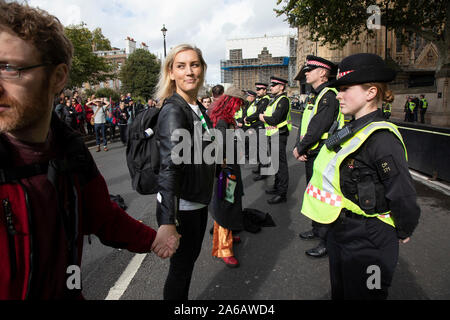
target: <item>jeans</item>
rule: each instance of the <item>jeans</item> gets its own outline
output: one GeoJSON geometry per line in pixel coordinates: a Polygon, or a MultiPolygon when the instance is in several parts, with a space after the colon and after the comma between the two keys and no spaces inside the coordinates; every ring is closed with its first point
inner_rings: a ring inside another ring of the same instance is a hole
{"type": "Polygon", "coordinates": [[[192,211],[178,211],[178,217],[179,225],[176,230],[181,236],[179,247],[170,260],[169,272],[164,287],[164,300],[187,300],[189,291],[190,284],[195,262],[199,256],[207,223],[208,213],[208,206],[200,209],[192,211]]]}
{"type": "Polygon", "coordinates": [[[106,132],[105,127],[105,123],[95,123],[94,129],[96,137],[96,143],[99,147],[100,143],[99,129],[100,130],[101,130],[102,137],[105,148],[107,145],[106,132]]]}

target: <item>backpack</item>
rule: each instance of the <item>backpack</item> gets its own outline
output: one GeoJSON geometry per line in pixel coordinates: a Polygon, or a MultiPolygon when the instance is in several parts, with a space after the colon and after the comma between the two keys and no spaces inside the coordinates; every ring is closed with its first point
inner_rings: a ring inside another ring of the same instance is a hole
{"type": "Polygon", "coordinates": [[[131,178],[132,189],[143,195],[154,194],[158,192],[159,188],[158,181],[158,177],[160,166],[159,143],[157,139],[157,123],[159,114],[166,103],[173,101],[178,103],[186,114],[188,121],[193,122],[192,111],[185,101],[179,95],[175,94],[170,98],[166,99],[161,108],[149,108],[137,114],[133,122],[128,124],[128,135],[126,151],[126,156],[127,164],[131,178]]]}
{"type": "Polygon", "coordinates": [[[158,189],[157,177],[159,172],[160,160],[158,143],[156,137],[156,129],[160,108],[152,108],[140,113],[129,126],[126,153],[127,164],[131,178],[132,188],[139,193],[144,195],[157,193],[158,189]]]}

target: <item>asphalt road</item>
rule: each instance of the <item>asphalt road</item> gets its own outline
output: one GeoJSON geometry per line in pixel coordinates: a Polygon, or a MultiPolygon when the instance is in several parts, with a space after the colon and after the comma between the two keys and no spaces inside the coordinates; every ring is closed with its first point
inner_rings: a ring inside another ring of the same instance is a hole
{"type": "MultiPolygon", "coordinates": [[[[259,233],[240,232],[242,243],[235,246],[235,254],[241,264],[239,268],[231,269],[219,260],[211,257],[212,237],[206,230],[202,251],[194,269],[189,298],[195,300],[330,300],[328,258],[315,259],[307,257],[303,252],[316,245],[317,241],[303,241],[298,237],[298,233],[310,229],[310,220],[299,213],[305,187],[304,166],[288,154],[290,181],[288,199],[286,203],[271,206],[265,201],[270,197],[263,192],[273,183],[273,178],[257,182],[253,182],[252,165],[244,165],[242,170],[245,193],[242,204],[246,208],[253,208],[270,213],[277,226],[265,228],[259,233]]],[[[401,246],[399,261],[388,299],[450,299],[450,210],[450,196],[432,189],[417,180],[415,184],[422,213],[420,222],[410,242],[401,246]]],[[[119,250],[103,246],[96,237],[92,236],[90,245],[86,239],[82,266],[83,284],[83,293],[86,299],[104,300],[116,284],[121,300],[161,299],[170,260],[162,260],[151,253],[140,257],[125,250],[119,250]]],[[[155,206],[155,195],[141,196],[132,190],[125,160],[125,149],[119,141],[109,145],[109,152],[91,150],[99,168],[106,180],[111,194],[121,194],[129,208],[127,213],[156,229],[155,206]]],[[[288,142],[288,151],[292,149],[297,132],[294,127],[288,142]]],[[[213,225],[209,218],[207,230],[213,225]]]]}

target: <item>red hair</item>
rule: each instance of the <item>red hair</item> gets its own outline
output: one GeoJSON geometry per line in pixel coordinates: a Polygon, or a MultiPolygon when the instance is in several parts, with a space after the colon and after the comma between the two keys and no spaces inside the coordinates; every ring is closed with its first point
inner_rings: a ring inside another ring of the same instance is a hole
{"type": "Polygon", "coordinates": [[[214,127],[216,127],[217,122],[220,120],[225,120],[229,124],[233,124],[235,120],[234,119],[235,112],[237,112],[243,104],[243,99],[226,95],[221,95],[218,99],[214,101],[213,105],[211,107],[211,111],[209,115],[214,127]]]}

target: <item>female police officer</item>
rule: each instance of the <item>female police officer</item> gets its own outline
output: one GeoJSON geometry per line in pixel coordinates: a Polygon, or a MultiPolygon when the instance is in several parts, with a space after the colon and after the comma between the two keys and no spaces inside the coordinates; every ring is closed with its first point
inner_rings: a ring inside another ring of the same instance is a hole
{"type": "Polygon", "coordinates": [[[395,73],[385,65],[382,59],[377,55],[364,53],[349,56],[340,63],[337,78],[334,84],[341,91],[337,95],[343,114],[354,116],[355,120],[333,134],[322,148],[315,162],[313,175],[305,192],[301,213],[318,222],[331,225],[327,240],[327,248],[329,253],[332,299],[386,299],[398,258],[399,241],[406,243],[418,223],[420,211],[416,201],[416,194],[408,168],[406,148],[397,127],[391,123],[385,121],[381,112],[377,110],[378,105],[390,98],[392,94],[385,84],[395,79],[395,73]]]}

